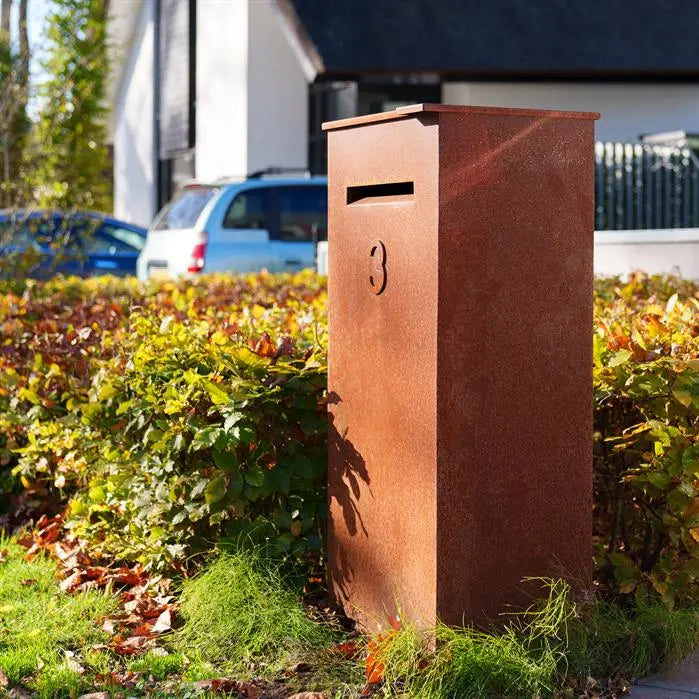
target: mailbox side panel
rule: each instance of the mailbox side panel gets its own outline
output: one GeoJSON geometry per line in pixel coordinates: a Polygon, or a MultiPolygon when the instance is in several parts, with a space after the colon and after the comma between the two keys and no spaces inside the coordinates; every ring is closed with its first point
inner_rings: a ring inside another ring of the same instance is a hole
{"type": "Polygon", "coordinates": [[[328,551],[331,592],[348,614],[370,629],[384,627],[400,606],[410,617],[428,625],[434,621],[436,597],[436,338],[437,294],[437,118],[423,116],[330,131],[328,135],[329,173],[329,495],[328,551]]]}
{"type": "Polygon", "coordinates": [[[527,576],[562,576],[586,586],[591,581],[591,528],[593,201],[593,120],[514,116],[444,114],[440,119],[440,247],[438,348],[438,613],[447,624],[496,617],[513,604],[527,604],[537,585],[521,582],[527,576]]]}

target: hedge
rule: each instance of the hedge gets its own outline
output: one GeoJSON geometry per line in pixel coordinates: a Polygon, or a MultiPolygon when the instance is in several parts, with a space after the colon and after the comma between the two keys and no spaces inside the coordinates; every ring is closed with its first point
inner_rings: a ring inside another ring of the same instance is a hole
{"type": "Polygon", "coordinates": [[[297,555],[320,549],[325,505],[325,292],[319,279],[308,274],[284,277],[210,278],[199,282],[142,287],[129,280],[71,280],[29,285],[21,297],[8,292],[2,299],[4,348],[0,432],[4,435],[5,489],[16,489],[16,476],[26,492],[14,498],[15,507],[30,507],[32,501],[58,494],[69,502],[68,520],[76,535],[88,537],[99,552],[159,566],[182,565],[189,554],[245,536],[297,555]]]}
{"type": "MultiPolygon", "coordinates": [[[[67,525],[106,555],[141,561],[156,568],[186,567],[191,556],[217,546],[234,545],[243,540],[268,544],[276,552],[297,557],[321,550],[325,513],[326,431],[326,293],[322,279],[308,273],[290,276],[202,277],[195,281],[142,285],[133,280],[101,279],[8,283],[0,291],[0,328],[3,346],[0,386],[0,493],[9,504],[6,522],[67,503],[67,525]]],[[[599,589],[615,596],[658,594],[668,605],[696,603],[699,571],[699,438],[699,289],[688,282],[636,275],[625,284],[615,279],[596,282],[594,328],[594,526],[599,589]]]]}
{"type": "Polygon", "coordinates": [[[599,581],[618,594],[643,594],[651,588],[669,604],[699,600],[699,378],[699,288],[687,282],[635,274],[624,285],[617,280],[599,280],[596,287],[594,349],[594,394],[595,416],[594,461],[594,515],[599,581]]]}

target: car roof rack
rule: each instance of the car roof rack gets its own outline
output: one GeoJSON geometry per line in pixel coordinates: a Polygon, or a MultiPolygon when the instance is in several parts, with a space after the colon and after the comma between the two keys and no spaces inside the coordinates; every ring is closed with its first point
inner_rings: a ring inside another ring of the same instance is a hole
{"type": "Polygon", "coordinates": [[[305,177],[310,177],[311,173],[307,167],[290,167],[270,166],[265,168],[253,171],[247,175],[247,179],[259,179],[267,175],[280,175],[290,173],[303,173],[305,177]]]}

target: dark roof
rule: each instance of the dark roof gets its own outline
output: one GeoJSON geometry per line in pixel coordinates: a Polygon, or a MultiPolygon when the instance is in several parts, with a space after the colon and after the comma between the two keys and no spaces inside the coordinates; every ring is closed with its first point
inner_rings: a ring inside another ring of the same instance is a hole
{"type": "Polygon", "coordinates": [[[343,74],[390,71],[394,72],[429,71],[486,77],[574,75],[579,77],[676,75],[690,77],[699,75],[699,2],[691,0],[291,0],[304,31],[319,55],[326,73],[343,74]]]}

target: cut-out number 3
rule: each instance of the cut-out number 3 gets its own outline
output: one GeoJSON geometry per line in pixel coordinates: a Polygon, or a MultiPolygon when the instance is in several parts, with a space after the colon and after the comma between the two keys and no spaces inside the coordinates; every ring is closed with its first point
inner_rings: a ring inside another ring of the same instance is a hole
{"type": "Polygon", "coordinates": [[[385,289],[386,283],[386,250],[382,241],[378,239],[371,242],[369,261],[369,280],[372,292],[377,295],[381,293],[385,289]]]}

